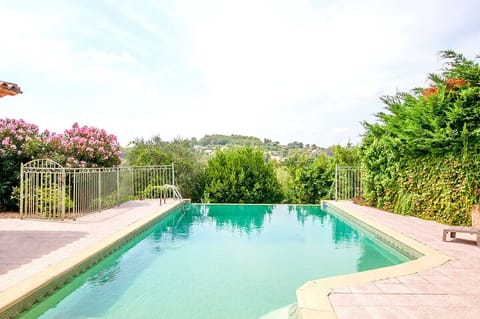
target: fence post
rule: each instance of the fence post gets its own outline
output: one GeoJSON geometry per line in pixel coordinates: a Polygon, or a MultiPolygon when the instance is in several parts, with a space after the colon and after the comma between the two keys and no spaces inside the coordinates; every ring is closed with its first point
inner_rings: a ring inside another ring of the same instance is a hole
{"type": "Polygon", "coordinates": [[[65,197],[66,195],[66,175],[65,170],[63,167],[61,170],[61,178],[60,183],[62,200],[61,203],[62,207],[61,208],[61,217],[63,221],[65,218],[65,213],[66,207],[65,203],[66,199],[65,197]]]}
{"type": "Polygon", "coordinates": [[[171,163],[172,169],[172,185],[175,185],[175,173],[174,166],[174,162],[171,163]]]}
{"type": "Polygon", "coordinates": [[[338,199],[338,164],[336,164],[335,167],[335,201],[339,200],[338,199]]]}
{"type": "Polygon", "coordinates": [[[137,199],[134,197],[136,196],[135,189],[135,182],[134,184],[135,176],[134,178],[135,170],[133,168],[129,168],[130,173],[131,171],[130,177],[131,175],[131,195],[133,199],[137,199]]]}
{"type": "Polygon", "coordinates": [[[121,205],[120,204],[120,168],[116,168],[116,171],[117,175],[116,173],[117,183],[117,206],[121,205]]]}
{"type": "Polygon", "coordinates": [[[20,213],[20,219],[24,218],[23,217],[24,203],[24,165],[25,164],[21,163],[20,176],[20,201],[19,205],[20,213]]]}
{"type": "Polygon", "coordinates": [[[99,212],[101,212],[102,206],[102,202],[101,197],[102,191],[101,174],[101,169],[98,169],[98,202],[99,212]]]}
{"type": "Polygon", "coordinates": [[[362,187],[363,181],[363,171],[362,166],[360,166],[359,179],[360,179],[359,184],[359,193],[358,197],[359,199],[363,198],[363,191],[362,187]]]}

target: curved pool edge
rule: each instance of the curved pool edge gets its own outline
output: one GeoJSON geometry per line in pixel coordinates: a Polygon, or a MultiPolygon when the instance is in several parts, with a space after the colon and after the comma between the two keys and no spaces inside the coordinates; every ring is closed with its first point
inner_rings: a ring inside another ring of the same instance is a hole
{"type": "Polygon", "coordinates": [[[160,206],[145,217],[130,224],[121,230],[114,233],[105,238],[86,247],[77,254],[69,257],[59,263],[51,265],[45,269],[29,277],[19,284],[11,287],[0,293],[0,318],[16,318],[24,311],[69,281],[74,277],[88,269],[121,247],[133,238],[154,224],[161,218],[183,205],[183,201],[177,201],[160,206]]]}
{"type": "Polygon", "coordinates": [[[384,225],[359,214],[345,205],[340,201],[325,201],[326,205],[333,207],[370,226],[423,255],[417,259],[406,262],[401,264],[367,271],[337,276],[309,281],[299,288],[296,293],[298,306],[296,313],[293,317],[300,319],[312,319],[316,318],[329,319],[337,318],[335,311],[329,299],[329,295],[334,289],[349,286],[368,283],[390,278],[414,274],[426,270],[440,266],[453,258],[443,254],[434,249],[423,244],[384,225]]]}

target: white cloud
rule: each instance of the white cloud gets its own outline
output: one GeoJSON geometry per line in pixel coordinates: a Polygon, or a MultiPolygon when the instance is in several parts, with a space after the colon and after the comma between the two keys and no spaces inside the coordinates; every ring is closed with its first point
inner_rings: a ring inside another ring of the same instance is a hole
{"type": "Polygon", "coordinates": [[[102,64],[107,64],[122,63],[131,64],[136,62],[134,58],[128,52],[122,51],[124,52],[114,53],[103,52],[93,49],[88,49],[86,53],[89,59],[93,60],[95,63],[102,64]]]}

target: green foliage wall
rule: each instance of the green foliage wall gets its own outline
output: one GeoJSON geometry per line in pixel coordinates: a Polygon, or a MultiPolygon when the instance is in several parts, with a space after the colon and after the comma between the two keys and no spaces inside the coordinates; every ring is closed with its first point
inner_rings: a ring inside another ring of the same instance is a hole
{"type": "Polygon", "coordinates": [[[478,202],[478,184],[480,180],[480,173],[478,169],[478,156],[474,156],[464,159],[460,156],[447,155],[443,157],[430,156],[410,162],[399,174],[397,180],[401,186],[393,197],[393,210],[399,213],[417,216],[426,219],[432,219],[448,224],[471,224],[470,213],[472,205],[478,202]]]}
{"type": "Polygon", "coordinates": [[[233,203],[276,203],[281,201],[282,195],[272,163],[266,162],[263,151],[249,147],[245,148],[236,148],[224,151],[217,150],[215,155],[209,159],[205,173],[205,182],[204,201],[210,202],[233,203]]]}
{"type": "Polygon", "coordinates": [[[441,55],[446,62],[445,67],[440,74],[429,74],[430,87],[414,89],[411,93],[400,93],[382,98],[387,110],[376,115],[379,120],[375,123],[364,123],[366,130],[361,148],[362,160],[366,169],[365,180],[365,197],[369,204],[390,210],[397,213],[417,216],[450,224],[470,224],[469,214],[473,203],[479,203],[479,186],[480,116],[480,65],[452,51],[444,51],[441,55]]]}

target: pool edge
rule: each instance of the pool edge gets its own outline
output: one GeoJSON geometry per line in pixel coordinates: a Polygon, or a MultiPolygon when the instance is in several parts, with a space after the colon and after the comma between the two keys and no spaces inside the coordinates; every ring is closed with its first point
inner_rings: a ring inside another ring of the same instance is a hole
{"type": "Polygon", "coordinates": [[[159,207],[147,216],[130,224],[121,230],[112,234],[107,237],[84,248],[79,253],[64,260],[45,269],[28,278],[20,284],[13,286],[0,293],[0,318],[16,318],[24,311],[43,298],[72,279],[72,278],[86,270],[118,249],[137,235],[151,226],[159,219],[182,205],[183,201],[177,201],[159,207]]]}
{"type": "Polygon", "coordinates": [[[297,290],[297,296],[298,308],[296,314],[297,318],[305,319],[322,318],[328,319],[337,318],[335,311],[329,300],[329,296],[333,289],[343,287],[367,283],[390,278],[413,274],[439,266],[452,259],[452,258],[439,252],[438,251],[392,229],[382,224],[362,216],[347,207],[340,202],[330,201],[325,201],[326,204],[338,209],[385,234],[416,251],[420,252],[423,256],[417,259],[397,265],[356,273],[342,275],[309,281],[297,290]]]}

